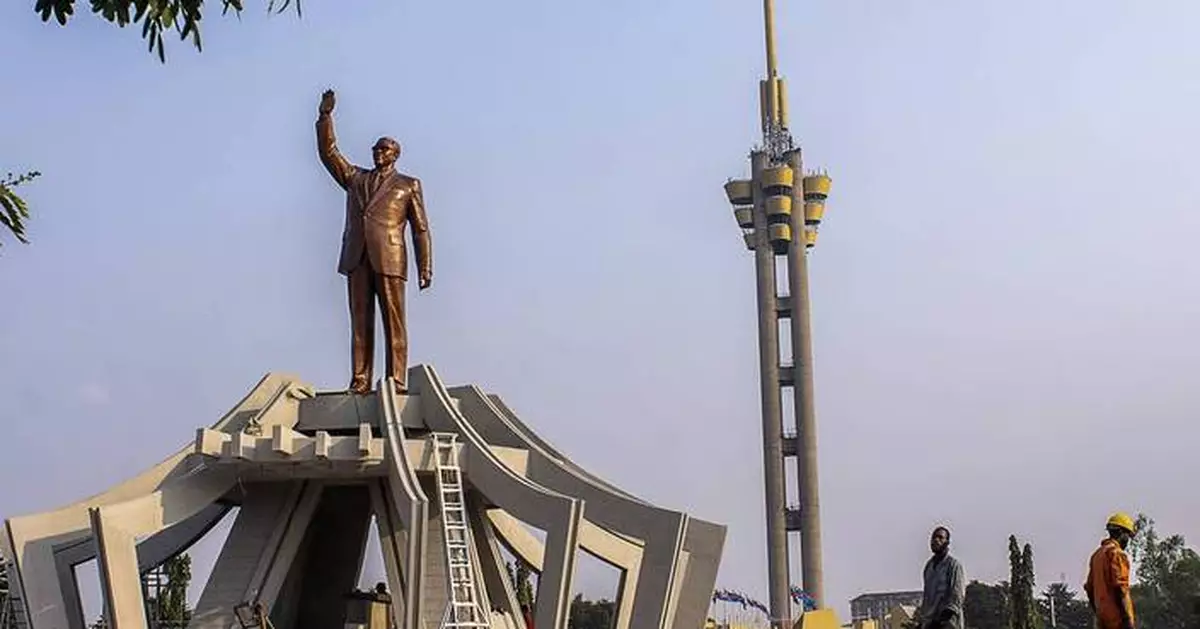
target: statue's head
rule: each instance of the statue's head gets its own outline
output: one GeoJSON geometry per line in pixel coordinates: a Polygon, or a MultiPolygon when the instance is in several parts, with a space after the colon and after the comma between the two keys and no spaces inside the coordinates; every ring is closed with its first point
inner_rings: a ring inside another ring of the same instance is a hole
{"type": "Polygon", "coordinates": [[[373,160],[376,168],[381,169],[391,167],[397,160],[401,152],[401,145],[394,139],[387,137],[382,137],[377,140],[372,149],[373,160]]]}

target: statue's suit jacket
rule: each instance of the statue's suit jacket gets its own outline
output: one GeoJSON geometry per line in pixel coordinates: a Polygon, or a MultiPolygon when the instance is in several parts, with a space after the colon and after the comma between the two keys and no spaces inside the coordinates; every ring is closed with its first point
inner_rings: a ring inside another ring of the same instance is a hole
{"type": "Polygon", "coordinates": [[[367,259],[375,273],[407,279],[408,258],[404,235],[405,224],[411,224],[414,249],[419,275],[431,276],[431,247],[428,224],[419,180],[393,171],[380,175],[352,164],[337,150],[331,115],[321,114],[317,122],[318,151],[322,162],[335,180],[346,192],[346,216],[338,272],[347,276],[361,263],[365,249],[367,259]],[[381,178],[372,194],[371,189],[375,177],[381,178]]]}

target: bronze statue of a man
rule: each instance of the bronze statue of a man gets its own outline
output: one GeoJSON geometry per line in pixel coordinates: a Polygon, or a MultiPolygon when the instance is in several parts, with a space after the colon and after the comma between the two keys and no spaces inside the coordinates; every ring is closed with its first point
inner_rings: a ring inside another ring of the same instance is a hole
{"type": "Polygon", "coordinates": [[[388,137],[381,137],[372,148],[374,169],[365,169],[352,164],[337,150],[332,114],[335,104],[335,93],[329,89],[322,94],[316,126],[319,157],[333,178],[346,192],[346,216],[338,272],[347,276],[349,306],[352,328],[352,375],[349,387],[351,391],[362,394],[370,391],[372,381],[376,298],[380,304],[387,347],[386,374],[395,380],[398,392],[406,392],[407,342],[405,299],[408,260],[404,234],[405,224],[411,224],[420,290],[429,288],[432,278],[431,243],[420,180],[395,171],[394,165],[401,152],[400,143],[388,137]]]}

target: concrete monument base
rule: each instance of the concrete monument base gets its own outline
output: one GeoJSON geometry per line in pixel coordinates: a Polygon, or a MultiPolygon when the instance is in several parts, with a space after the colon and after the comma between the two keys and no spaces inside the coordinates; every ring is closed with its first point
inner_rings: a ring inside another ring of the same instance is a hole
{"type": "Polygon", "coordinates": [[[11,560],[14,609],[20,629],[86,629],[73,566],[97,558],[109,629],[143,629],[147,624],[140,576],[191,546],[234,507],[240,509],[195,609],[189,629],[227,629],[238,626],[234,607],[263,603],[276,629],[341,629],[348,594],[357,584],[372,518],[381,542],[395,628],[481,627],[527,629],[499,549],[505,547],[539,574],[534,623],[540,629],[565,629],[578,548],[621,570],[615,629],[700,629],[704,624],[724,541],[725,527],[647,503],[585,472],[529,430],[501,400],[472,385],[447,389],[429,366],[410,368],[407,395],[398,395],[387,380],[373,394],[319,393],[295,377],[271,373],[214,426],[197,430],[194,442],[147,471],[100,494],[56,510],[7,520],[0,550],[11,560]],[[546,532],[542,542],[522,522],[546,532]]]}

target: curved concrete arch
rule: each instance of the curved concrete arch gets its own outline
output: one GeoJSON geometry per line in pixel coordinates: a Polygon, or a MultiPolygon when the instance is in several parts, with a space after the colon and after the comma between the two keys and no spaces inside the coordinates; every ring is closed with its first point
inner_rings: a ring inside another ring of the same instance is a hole
{"type": "Polygon", "coordinates": [[[141,589],[140,574],[136,550],[136,538],[159,532],[200,513],[232,488],[238,479],[231,471],[202,469],[194,475],[176,478],[149,495],[119,503],[89,508],[91,527],[98,551],[101,584],[108,604],[106,611],[109,626],[113,629],[140,629],[146,625],[145,607],[141,589]]]}
{"type": "MultiPolygon", "coordinates": [[[[192,545],[209,531],[228,514],[232,506],[224,503],[213,503],[193,516],[166,529],[139,543],[136,548],[139,571],[144,574],[192,545]]],[[[60,588],[64,595],[65,612],[68,622],[67,629],[86,629],[87,625],[81,602],[77,578],[74,567],[97,557],[97,547],[94,539],[90,537],[54,547],[54,555],[60,588]]]]}
{"type": "MultiPolygon", "coordinates": [[[[408,402],[395,394],[391,379],[384,379],[378,387],[380,400],[379,408],[386,445],[389,491],[381,494],[382,501],[392,512],[383,514],[389,524],[390,534],[386,537],[391,547],[384,550],[385,554],[404,559],[403,566],[395,565],[397,574],[389,576],[395,588],[399,582],[405,582],[404,595],[403,618],[399,609],[393,609],[394,622],[400,627],[419,628],[423,612],[422,595],[424,588],[426,569],[425,536],[429,521],[429,499],[424,492],[416,474],[416,467],[410,459],[401,416],[403,407],[408,402]],[[402,534],[395,525],[397,520],[404,529],[402,534]],[[396,547],[403,541],[403,548],[396,547]]],[[[385,539],[380,528],[381,544],[385,539]]]]}
{"type": "Polygon", "coordinates": [[[547,535],[544,569],[539,579],[535,625],[545,629],[565,629],[566,625],[580,523],[583,517],[584,506],[581,500],[547,489],[512,471],[491,451],[488,445],[459,412],[451,397],[430,366],[419,366],[411,369],[409,379],[421,401],[423,414],[430,430],[458,433],[464,446],[465,469],[474,486],[486,499],[545,531],[547,535]]]}
{"type": "MultiPolygon", "coordinates": [[[[683,581],[673,591],[672,597],[681,599],[678,605],[672,605],[672,609],[684,611],[676,614],[671,625],[677,629],[689,629],[703,623],[706,608],[714,588],[726,531],[726,527],[689,516],[682,547],[683,551],[677,562],[677,573],[683,581]]],[[[521,446],[557,462],[567,471],[572,471],[580,477],[629,500],[653,506],[645,501],[614,486],[577,465],[527,427],[498,395],[490,394],[485,397],[507,422],[510,434],[506,436],[503,428],[494,427],[490,429],[498,438],[521,441],[521,446]]],[[[466,399],[476,395],[479,391],[467,391],[468,387],[450,389],[466,399]]]]}
{"type": "MultiPolygon", "coordinates": [[[[198,464],[187,457],[192,449],[190,444],[148,470],[105,491],[52,511],[7,519],[6,524],[6,544],[11,551],[17,577],[13,580],[31,629],[59,629],[69,626],[62,602],[65,598],[57,576],[54,547],[90,538],[89,509],[99,506],[115,504],[150,494],[171,479],[191,472],[198,464]]],[[[212,426],[228,432],[241,430],[284,392],[299,384],[299,379],[291,375],[269,373],[238,404],[212,426]]]]}
{"type": "Polygon", "coordinates": [[[463,386],[452,390],[459,402],[459,409],[472,425],[508,440],[516,440],[529,451],[528,478],[538,484],[567,495],[579,497],[594,507],[589,518],[606,528],[641,540],[644,545],[632,608],[631,622],[635,627],[663,629],[670,625],[667,602],[672,600],[688,519],[686,514],[657,507],[629,497],[623,492],[614,491],[562,463],[562,457],[555,457],[508,420],[477,386],[463,386]]]}

